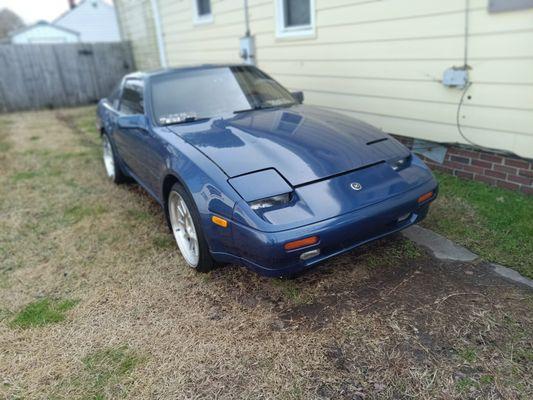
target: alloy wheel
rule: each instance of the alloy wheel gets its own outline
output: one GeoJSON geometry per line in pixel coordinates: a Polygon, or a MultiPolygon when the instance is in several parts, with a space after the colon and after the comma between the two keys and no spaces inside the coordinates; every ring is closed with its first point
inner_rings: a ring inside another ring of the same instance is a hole
{"type": "Polygon", "coordinates": [[[102,137],[103,149],[103,159],[106,171],[109,178],[114,179],[115,175],[115,165],[113,152],[110,141],[105,133],[102,137]]]}
{"type": "Polygon", "coordinates": [[[189,266],[196,268],[199,261],[199,245],[197,233],[194,224],[191,213],[184,199],[179,193],[172,191],[169,197],[169,214],[172,230],[179,249],[189,266]]]}

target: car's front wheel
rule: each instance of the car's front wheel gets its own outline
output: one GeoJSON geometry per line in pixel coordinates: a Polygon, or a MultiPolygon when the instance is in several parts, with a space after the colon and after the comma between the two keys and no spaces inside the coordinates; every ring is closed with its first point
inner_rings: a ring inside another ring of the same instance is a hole
{"type": "Polygon", "coordinates": [[[201,228],[199,214],[193,201],[187,191],[177,182],[172,188],[169,194],[167,204],[170,223],[172,231],[179,249],[183,257],[188,265],[200,272],[207,272],[211,270],[215,267],[215,263],[210,253],[201,228]]]}
{"type": "Polygon", "coordinates": [[[102,141],[103,159],[107,177],[117,184],[124,182],[126,179],[126,177],[117,161],[116,155],[110,139],[106,133],[102,133],[102,141]]]}

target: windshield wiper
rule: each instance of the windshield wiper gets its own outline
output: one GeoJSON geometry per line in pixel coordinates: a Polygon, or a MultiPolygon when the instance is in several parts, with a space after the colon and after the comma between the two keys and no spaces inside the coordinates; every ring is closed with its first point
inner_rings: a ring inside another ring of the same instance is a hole
{"type": "Polygon", "coordinates": [[[275,108],[284,107],[290,106],[296,104],[294,103],[283,103],[285,104],[273,105],[260,105],[254,106],[248,109],[238,110],[232,112],[237,113],[241,113],[259,110],[271,109],[275,108]]]}
{"type": "Polygon", "coordinates": [[[250,112],[251,111],[268,109],[275,108],[275,106],[255,106],[248,109],[245,109],[233,111],[233,112],[237,114],[238,113],[250,112]]]}
{"type": "Polygon", "coordinates": [[[164,126],[180,124],[193,122],[197,122],[206,121],[212,119],[209,117],[198,117],[194,116],[190,115],[192,116],[187,116],[179,118],[174,119],[170,118],[167,118],[166,121],[161,121],[160,124],[164,126]]]}

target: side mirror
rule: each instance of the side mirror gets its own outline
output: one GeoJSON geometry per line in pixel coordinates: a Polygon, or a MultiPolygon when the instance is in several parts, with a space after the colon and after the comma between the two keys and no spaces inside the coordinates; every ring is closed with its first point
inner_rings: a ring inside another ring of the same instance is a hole
{"type": "Polygon", "coordinates": [[[119,117],[117,123],[119,128],[128,129],[138,129],[147,130],[147,121],[145,116],[141,114],[135,114],[133,115],[127,115],[119,117]]]}
{"type": "Polygon", "coordinates": [[[302,104],[304,100],[304,93],[301,91],[296,91],[291,93],[294,98],[298,103],[302,104]]]}

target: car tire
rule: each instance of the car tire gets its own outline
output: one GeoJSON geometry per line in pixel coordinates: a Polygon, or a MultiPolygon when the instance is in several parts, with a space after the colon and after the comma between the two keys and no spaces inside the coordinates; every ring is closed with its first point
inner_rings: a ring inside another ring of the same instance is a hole
{"type": "Polygon", "coordinates": [[[108,178],[116,184],[124,183],[128,178],[121,168],[120,164],[118,160],[116,152],[110,138],[107,133],[104,132],[101,136],[102,137],[102,141],[103,159],[106,172],[108,178]]]}
{"type": "Polygon", "coordinates": [[[199,214],[196,205],[187,191],[181,184],[175,182],[170,191],[167,200],[167,211],[171,229],[181,254],[189,266],[199,272],[205,273],[211,271],[216,267],[216,263],[211,255],[201,227],[199,214]]]}

